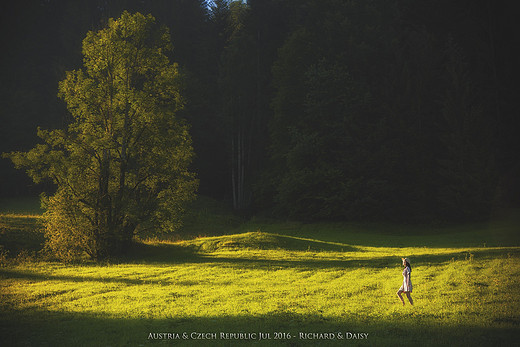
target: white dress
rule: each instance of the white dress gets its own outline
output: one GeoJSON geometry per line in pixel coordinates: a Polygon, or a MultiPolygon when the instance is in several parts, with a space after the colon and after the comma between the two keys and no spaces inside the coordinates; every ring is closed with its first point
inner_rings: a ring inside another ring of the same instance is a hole
{"type": "Polygon", "coordinates": [[[411,274],[411,270],[409,267],[405,267],[402,274],[403,274],[403,283],[399,290],[403,292],[412,292],[412,284],[410,276],[411,274]]]}

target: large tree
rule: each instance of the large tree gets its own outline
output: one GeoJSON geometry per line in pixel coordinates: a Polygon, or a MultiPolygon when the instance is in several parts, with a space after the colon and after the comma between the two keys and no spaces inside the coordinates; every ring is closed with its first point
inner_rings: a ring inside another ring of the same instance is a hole
{"type": "Polygon", "coordinates": [[[56,194],[46,199],[47,211],[44,215],[48,246],[56,255],[66,258],[75,257],[85,253],[96,260],[120,250],[138,233],[156,230],[173,231],[179,224],[184,202],[193,198],[198,182],[188,170],[193,154],[188,127],[175,113],[184,106],[180,92],[181,79],[176,64],[172,64],[165,54],[171,47],[169,32],[166,27],[158,25],[153,17],[124,12],[118,20],[110,19],[106,28],[96,32],[89,32],[83,42],[84,70],[69,71],[59,85],[59,95],[66,103],[71,115],[67,128],[48,131],[39,130],[38,134],[45,142],[26,152],[11,152],[10,156],[17,167],[25,167],[35,182],[51,178],[57,186],[56,194]]]}

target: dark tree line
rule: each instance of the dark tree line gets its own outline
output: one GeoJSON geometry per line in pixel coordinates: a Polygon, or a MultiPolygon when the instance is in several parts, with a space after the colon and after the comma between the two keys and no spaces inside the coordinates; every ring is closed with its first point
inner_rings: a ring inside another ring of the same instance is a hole
{"type": "MultiPolygon", "coordinates": [[[[516,48],[519,44],[511,5],[506,2],[433,0],[427,1],[395,0],[253,0],[242,2],[189,0],[159,1],[142,0],[92,1],[27,0],[2,4],[1,110],[1,151],[24,150],[34,146],[36,125],[46,128],[68,122],[64,105],[56,98],[57,84],[66,71],[81,66],[81,41],[87,31],[102,27],[110,17],[118,17],[122,11],[149,13],[170,28],[173,46],[170,60],[178,62],[184,79],[184,93],[187,103],[182,113],[190,125],[195,153],[194,168],[200,180],[199,193],[226,200],[241,213],[263,213],[306,220],[394,219],[416,221],[439,219],[469,219],[487,215],[494,208],[519,204],[520,141],[516,102],[516,48]]],[[[3,159],[0,169],[2,195],[29,194],[26,179],[3,159]]]]}

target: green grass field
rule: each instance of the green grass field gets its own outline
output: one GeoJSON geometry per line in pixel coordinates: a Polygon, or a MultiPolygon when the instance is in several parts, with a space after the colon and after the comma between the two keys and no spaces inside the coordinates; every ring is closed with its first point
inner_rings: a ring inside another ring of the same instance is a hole
{"type": "Polygon", "coordinates": [[[0,271],[0,346],[136,346],[159,345],[276,345],[299,346],[324,345],[370,346],[447,345],[515,346],[520,329],[520,258],[519,219],[512,217],[485,224],[443,227],[341,224],[308,224],[255,221],[245,222],[213,208],[203,208],[190,216],[181,241],[146,240],[136,245],[126,257],[105,264],[93,263],[67,264],[43,261],[32,255],[44,241],[38,231],[38,216],[11,213],[0,215],[0,241],[4,254],[0,271]],[[395,293],[402,283],[400,259],[405,256],[411,259],[415,306],[402,306],[395,293]]]}

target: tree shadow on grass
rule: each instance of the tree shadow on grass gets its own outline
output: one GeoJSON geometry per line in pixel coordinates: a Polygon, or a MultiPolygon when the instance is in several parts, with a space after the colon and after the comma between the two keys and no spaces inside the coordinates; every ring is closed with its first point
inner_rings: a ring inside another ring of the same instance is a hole
{"type": "MultiPolygon", "coordinates": [[[[393,256],[372,257],[368,259],[349,259],[348,256],[344,259],[324,259],[320,258],[312,259],[288,259],[280,260],[239,257],[228,257],[208,255],[200,255],[198,259],[207,262],[218,263],[240,268],[264,268],[269,269],[274,267],[281,268],[299,268],[303,270],[338,269],[351,269],[356,268],[381,269],[401,266],[401,254],[393,256]]],[[[520,257],[520,249],[516,248],[510,248],[506,249],[493,249],[482,251],[469,252],[467,251],[457,251],[440,254],[426,254],[414,257],[414,266],[429,265],[433,264],[438,265],[461,260],[466,260],[470,261],[479,260],[488,260],[496,258],[506,258],[510,256],[520,257]]]]}
{"type": "Polygon", "coordinates": [[[136,243],[128,252],[128,256],[119,258],[118,262],[172,264],[189,262],[198,263],[216,262],[221,264],[225,263],[242,267],[266,267],[279,266],[311,268],[334,268],[341,267],[348,268],[357,267],[380,268],[399,266],[401,262],[401,257],[413,255],[413,265],[438,264],[454,260],[471,259],[488,259],[520,254],[520,247],[482,248],[467,250],[454,249],[443,253],[414,255],[410,254],[398,254],[387,256],[374,256],[367,259],[357,256],[365,252],[363,248],[345,244],[267,233],[254,232],[223,237],[209,238],[198,241],[183,243],[158,243],[154,244],[136,243]],[[278,250],[283,252],[279,255],[285,259],[271,259],[269,253],[260,251],[278,250]]]}
{"type": "MultiPolygon", "coordinates": [[[[264,257],[256,253],[238,252],[229,252],[222,254],[211,252],[199,252],[197,247],[184,247],[177,244],[160,244],[156,245],[144,244],[137,244],[131,258],[126,259],[120,258],[121,262],[144,263],[171,264],[188,263],[208,263],[223,264],[235,267],[246,268],[298,267],[304,269],[356,268],[363,267],[377,269],[399,266],[401,265],[401,257],[409,255],[397,254],[389,256],[377,256],[366,259],[355,257],[350,252],[356,248],[348,248],[343,245],[330,245],[331,247],[340,248],[342,252],[337,251],[328,259],[327,253],[317,254],[313,252],[292,253],[287,259],[275,259],[264,257]],[[301,257],[297,258],[299,253],[301,257]]],[[[454,250],[450,252],[431,254],[422,254],[413,257],[413,266],[434,264],[438,265],[452,261],[467,260],[487,260],[497,258],[504,258],[512,256],[520,257],[520,247],[504,247],[500,248],[483,248],[471,250],[454,250]]],[[[290,247],[288,251],[299,250],[290,247]]]]}
{"type": "Polygon", "coordinates": [[[199,252],[212,252],[220,250],[271,250],[302,251],[349,252],[358,251],[360,248],[347,244],[335,242],[329,242],[316,239],[306,238],[270,233],[258,232],[249,232],[238,234],[209,238],[205,238],[198,240],[193,240],[185,243],[186,247],[190,248],[194,251],[199,252]]]}
{"type": "Polygon", "coordinates": [[[452,324],[445,322],[425,319],[419,315],[412,315],[403,323],[406,314],[402,314],[394,320],[380,319],[370,317],[348,316],[328,318],[318,314],[296,314],[289,311],[279,311],[257,316],[245,314],[217,317],[178,317],[172,305],[172,318],[153,319],[145,316],[141,318],[121,318],[83,313],[37,310],[18,311],[14,310],[0,312],[0,345],[5,346],[132,346],[155,345],[190,346],[222,346],[247,345],[270,346],[356,345],[377,346],[393,346],[424,345],[428,346],[451,345],[483,346],[498,345],[514,345],[519,331],[518,325],[488,327],[452,324]],[[358,338],[360,333],[369,334],[367,339],[353,339],[355,333],[358,338]],[[264,340],[260,341],[260,333],[263,333],[264,340]]]}
{"type": "MultiPolygon", "coordinates": [[[[211,254],[200,254],[189,252],[185,249],[176,245],[163,244],[159,245],[140,245],[145,249],[132,259],[131,264],[136,264],[166,266],[172,266],[186,264],[201,264],[232,268],[276,270],[288,268],[309,271],[333,269],[338,270],[344,269],[365,268],[374,270],[398,267],[400,263],[400,256],[373,257],[366,259],[327,259],[320,258],[314,259],[305,258],[301,259],[286,259],[282,260],[247,257],[229,257],[211,254]]],[[[7,267],[0,269],[0,279],[23,279],[35,281],[54,281],[117,283],[128,285],[141,285],[145,284],[160,285],[191,285],[197,283],[179,283],[174,280],[154,280],[146,276],[142,278],[130,278],[123,275],[115,277],[106,276],[64,275],[57,275],[46,273],[40,273],[28,270],[20,270],[7,267]]],[[[414,266],[429,265],[433,264],[437,265],[462,260],[473,261],[500,258],[506,258],[510,256],[520,257],[520,249],[516,248],[506,249],[484,249],[473,252],[461,251],[439,254],[427,254],[414,257],[414,266]]]]}
{"type": "Polygon", "coordinates": [[[0,279],[19,279],[33,281],[53,281],[76,282],[90,282],[111,283],[115,283],[129,285],[141,285],[145,284],[164,285],[168,285],[173,284],[163,281],[157,281],[145,279],[135,279],[123,277],[91,276],[77,275],[79,276],[63,275],[56,275],[27,271],[13,270],[8,268],[6,269],[0,269],[0,279]]]}

